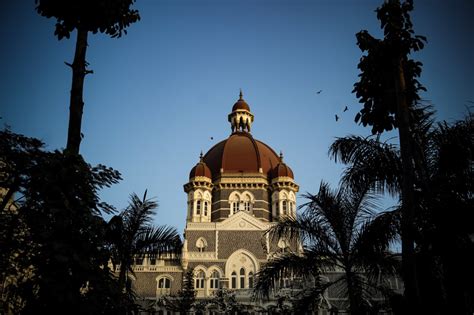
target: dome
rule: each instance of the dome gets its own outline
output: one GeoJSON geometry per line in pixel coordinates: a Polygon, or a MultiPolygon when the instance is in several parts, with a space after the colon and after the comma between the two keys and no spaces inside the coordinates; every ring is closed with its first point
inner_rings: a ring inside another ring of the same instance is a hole
{"type": "Polygon", "coordinates": [[[210,179],[213,177],[209,168],[203,160],[202,158],[202,154],[201,152],[200,160],[191,170],[189,176],[190,180],[191,179],[195,177],[207,177],[210,179]]]}
{"type": "Polygon", "coordinates": [[[283,177],[289,177],[293,179],[294,179],[294,176],[292,171],[290,167],[288,167],[285,163],[281,162],[272,170],[272,178],[283,177]]]}
{"type": "Polygon", "coordinates": [[[243,172],[258,173],[261,168],[263,174],[271,176],[271,172],[278,164],[280,160],[277,154],[266,144],[253,138],[251,134],[247,132],[234,132],[229,138],[220,142],[210,149],[205,155],[203,159],[210,169],[212,174],[216,177],[222,171],[225,173],[243,172]]]}
{"type": "Polygon", "coordinates": [[[233,105],[232,110],[232,111],[241,110],[245,110],[250,112],[250,108],[249,106],[244,100],[240,99],[233,105]]]}
{"type": "Polygon", "coordinates": [[[246,110],[246,111],[250,112],[250,108],[249,106],[242,97],[243,97],[242,89],[241,91],[240,89],[239,100],[233,105],[232,109],[232,113],[233,112],[237,110],[246,110]]]}
{"type": "Polygon", "coordinates": [[[279,162],[276,167],[272,170],[271,175],[272,178],[283,177],[289,177],[293,179],[294,179],[293,170],[292,172],[291,168],[286,165],[283,161],[283,154],[281,151],[280,154],[279,162]]]}

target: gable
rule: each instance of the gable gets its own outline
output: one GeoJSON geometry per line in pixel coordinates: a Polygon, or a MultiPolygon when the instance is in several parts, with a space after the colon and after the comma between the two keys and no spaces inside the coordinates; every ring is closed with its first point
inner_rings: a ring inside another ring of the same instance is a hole
{"type": "Polygon", "coordinates": [[[216,223],[216,230],[229,230],[250,231],[266,231],[270,226],[270,224],[262,221],[254,217],[243,211],[239,211],[239,212],[231,216],[225,220],[221,222],[216,223]]]}

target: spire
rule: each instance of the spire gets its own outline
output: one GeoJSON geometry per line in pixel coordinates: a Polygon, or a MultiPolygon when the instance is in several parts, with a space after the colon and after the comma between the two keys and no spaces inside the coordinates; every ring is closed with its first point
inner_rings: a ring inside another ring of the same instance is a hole
{"type": "Polygon", "coordinates": [[[202,150],[201,150],[199,158],[200,158],[200,162],[203,162],[203,154],[202,150]]]}
{"type": "Polygon", "coordinates": [[[240,89],[238,101],[234,104],[232,108],[232,112],[228,116],[228,120],[231,124],[232,133],[240,131],[245,132],[250,132],[252,122],[253,122],[254,118],[253,114],[250,112],[250,108],[243,98],[243,94],[242,89],[240,89]]]}
{"type": "Polygon", "coordinates": [[[280,162],[283,162],[283,153],[280,149],[280,162]]]}

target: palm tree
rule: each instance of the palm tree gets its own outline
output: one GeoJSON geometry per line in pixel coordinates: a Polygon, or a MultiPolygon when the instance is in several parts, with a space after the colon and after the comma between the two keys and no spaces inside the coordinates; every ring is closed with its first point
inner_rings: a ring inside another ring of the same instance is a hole
{"type": "MultiPolygon", "coordinates": [[[[415,236],[418,264],[424,266],[423,270],[418,270],[422,301],[426,310],[431,309],[430,313],[447,313],[458,310],[454,313],[466,314],[473,311],[474,293],[468,282],[460,279],[474,279],[474,274],[469,266],[473,261],[467,257],[473,253],[474,247],[471,238],[474,234],[472,209],[474,205],[473,165],[474,145],[474,116],[469,112],[465,119],[451,124],[444,123],[432,124],[432,113],[425,107],[413,112],[412,116],[416,122],[414,136],[416,140],[415,152],[418,156],[415,171],[414,188],[416,201],[415,236]],[[450,210],[450,215],[446,215],[446,210],[450,210]],[[459,274],[461,269],[465,274],[459,274]]],[[[378,192],[388,192],[394,196],[399,196],[402,177],[400,154],[397,147],[386,142],[381,142],[378,137],[367,137],[351,136],[337,139],[330,148],[330,155],[348,165],[341,182],[342,186],[351,187],[361,185],[368,185],[378,192]]]]}
{"type": "Polygon", "coordinates": [[[396,235],[391,211],[375,215],[375,211],[378,207],[376,197],[366,185],[357,188],[332,190],[327,183],[322,182],[318,193],[314,195],[308,193],[304,197],[310,200],[303,206],[306,210],[297,218],[287,217],[270,229],[269,233],[275,238],[300,239],[305,247],[302,253],[293,252],[276,257],[268,262],[257,275],[255,293],[260,296],[267,295],[271,290],[276,289],[276,282],[286,276],[313,278],[315,283],[303,295],[302,303],[319,304],[323,291],[331,286],[341,296],[348,298],[351,314],[362,314],[373,295],[378,292],[381,276],[396,274],[397,261],[394,255],[389,253],[389,247],[396,235]],[[320,274],[331,270],[340,271],[337,277],[326,282],[321,281],[320,274]]]}
{"type": "Polygon", "coordinates": [[[147,193],[145,190],[144,196],[140,199],[134,192],[130,197],[129,205],[118,215],[113,217],[108,224],[108,238],[110,243],[111,259],[115,270],[115,266],[119,265],[119,283],[122,288],[128,292],[131,292],[131,288],[127,285],[128,273],[134,274],[132,268],[135,258],[142,258],[146,255],[159,255],[165,253],[179,254],[182,246],[180,238],[175,228],[163,225],[156,227],[150,224],[158,204],[154,201],[146,198],[147,193]]]}

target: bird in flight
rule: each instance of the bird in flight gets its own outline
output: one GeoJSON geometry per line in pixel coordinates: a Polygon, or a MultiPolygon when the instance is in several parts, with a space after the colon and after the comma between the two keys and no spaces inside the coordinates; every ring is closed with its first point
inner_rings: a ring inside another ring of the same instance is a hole
{"type": "Polygon", "coordinates": [[[213,140],[213,137],[210,137],[211,140],[213,140]]]}
{"type": "Polygon", "coordinates": [[[323,91],[321,90],[320,90],[315,93],[319,94],[323,91]]]}
{"type": "Polygon", "coordinates": [[[348,110],[348,106],[345,106],[344,110],[342,111],[345,112],[348,110]]]}
{"type": "Polygon", "coordinates": [[[339,120],[339,116],[336,114],[335,113],[335,118],[336,122],[339,120]]]}

